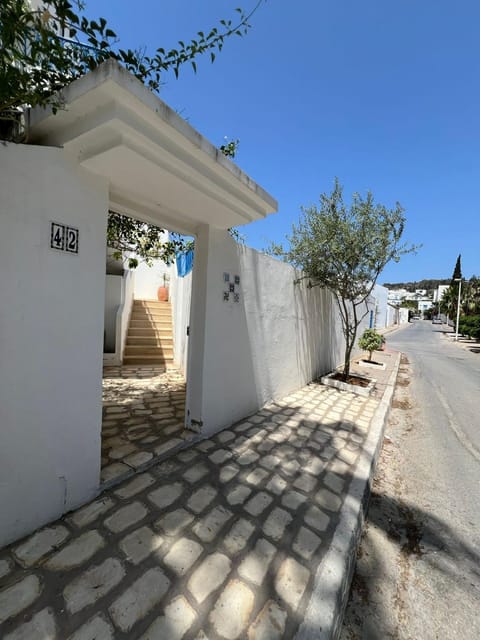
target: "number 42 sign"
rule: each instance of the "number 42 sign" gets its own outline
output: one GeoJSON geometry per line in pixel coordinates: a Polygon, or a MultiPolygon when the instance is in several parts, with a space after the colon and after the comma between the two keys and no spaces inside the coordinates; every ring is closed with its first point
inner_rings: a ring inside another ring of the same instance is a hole
{"type": "Polygon", "coordinates": [[[50,247],[53,249],[73,254],[78,254],[79,248],[79,229],[54,222],[51,222],[50,237],[50,247]]]}

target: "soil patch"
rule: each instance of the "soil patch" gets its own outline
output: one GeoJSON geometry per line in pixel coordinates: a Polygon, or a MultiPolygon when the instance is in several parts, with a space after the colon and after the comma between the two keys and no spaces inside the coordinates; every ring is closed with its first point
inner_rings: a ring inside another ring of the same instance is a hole
{"type": "Polygon", "coordinates": [[[370,380],[358,376],[350,375],[346,380],[342,373],[338,373],[330,377],[335,380],[356,386],[366,387],[370,384],[370,380]]]}

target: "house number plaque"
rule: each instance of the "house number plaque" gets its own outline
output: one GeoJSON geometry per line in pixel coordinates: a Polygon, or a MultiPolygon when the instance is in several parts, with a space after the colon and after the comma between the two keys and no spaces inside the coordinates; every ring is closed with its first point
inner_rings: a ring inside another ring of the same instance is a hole
{"type": "Polygon", "coordinates": [[[79,229],[54,222],[51,222],[50,239],[50,247],[55,250],[62,251],[73,254],[78,254],[79,250],[79,229]]]}

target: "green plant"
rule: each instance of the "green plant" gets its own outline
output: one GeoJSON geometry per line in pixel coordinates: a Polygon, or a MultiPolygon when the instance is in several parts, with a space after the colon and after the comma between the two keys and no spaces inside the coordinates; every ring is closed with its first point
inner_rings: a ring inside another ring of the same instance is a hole
{"type": "Polygon", "coordinates": [[[0,121],[4,125],[0,130],[4,138],[15,136],[5,123],[17,123],[21,114],[26,107],[50,105],[55,111],[62,107],[62,98],[57,92],[75,79],[94,69],[105,60],[115,59],[153,91],[158,91],[165,72],[172,71],[177,78],[183,64],[190,64],[196,72],[198,57],[208,53],[213,63],[217,52],[221,51],[226,39],[234,35],[244,36],[250,28],[249,20],[264,0],[259,0],[248,14],[237,8],[238,20],[220,20],[219,25],[206,32],[200,31],[187,43],[179,41],[177,46],[169,50],[159,47],[151,55],[139,50],[123,49],[118,46],[119,39],[103,17],[93,21],[78,12],[84,10],[81,0],[44,0],[34,9],[27,0],[3,0],[0,4],[0,121]]]}
{"type": "Polygon", "coordinates": [[[393,209],[388,209],[383,205],[375,203],[370,191],[365,198],[354,192],[350,206],[344,204],[342,187],[337,178],[332,193],[320,195],[320,205],[302,209],[302,215],[298,225],[293,226],[292,234],[287,237],[289,249],[273,243],[267,252],[281,257],[304,272],[299,280],[308,279],[309,287],[321,286],[331,290],[339,310],[345,342],[343,378],[348,380],[351,355],[360,323],[368,313],[368,299],[380,274],[389,261],[398,262],[402,255],[415,251],[417,247],[400,243],[406,221],[399,203],[393,209]]]}
{"type": "Polygon", "coordinates": [[[373,329],[366,329],[361,336],[358,341],[358,346],[363,350],[369,352],[369,362],[372,358],[372,352],[376,350],[380,350],[384,342],[383,336],[378,333],[373,329]]]}
{"type": "Polygon", "coordinates": [[[164,230],[154,225],[145,223],[127,216],[110,211],[108,215],[107,232],[107,246],[114,250],[112,254],[114,259],[124,261],[130,269],[136,268],[140,261],[145,262],[148,266],[152,266],[154,260],[161,260],[167,264],[174,263],[176,252],[188,250],[189,242],[176,234],[171,234],[168,240],[165,240],[165,234],[164,230]]]}

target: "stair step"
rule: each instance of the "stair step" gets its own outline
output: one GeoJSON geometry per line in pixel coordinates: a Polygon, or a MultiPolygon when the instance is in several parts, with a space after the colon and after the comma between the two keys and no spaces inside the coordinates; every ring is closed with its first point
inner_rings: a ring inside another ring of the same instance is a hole
{"type": "Polygon", "coordinates": [[[129,346],[151,346],[172,348],[173,344],[173,339],[170,337],[140,337],[132,336],[128,335],[126,345],[129,346]]]}
{"type": "Polygon", "coordinates": [[[141,318],[160,317],[164,317],[171,318],[171,310],[162,309],[158,310],[154,309],[155,310],[139,309],[134,308],[132,311],[132,316],[141,318]]]}
{"type": "Polygon", "coordinates": [[[172,346],[168,347],[152,345],[125,345],[125,355],[134,355],[136,354],[141,355],[173,355],[173,350],[172,346]]]}
{"type": "Polygon", "coordinates": [[[171,302],[150,301],[146,301],[134,300],[133,305],[133,309],[157,309],[155,310],[171,309],[171,302]]]}
{"type": "Polygon", "coordinates": [[[131,317],[131,323],[136,323],[132,326],[137,326],[142,325],[148,327],[154,327],[158,325],[165,326],[172,326],[171,319],[166,318],[156,319],[147,318],[143,317],[144,318],[139,318],[131,317]]]}
{"type": "Polygon", "coordinates": [[[124,356],[123,361],[125,365],[145,365],[149,364],[156,365],[163,365],[166,367],[173,364],[173,359],[157,357],[155,356],[124,356]]]}

